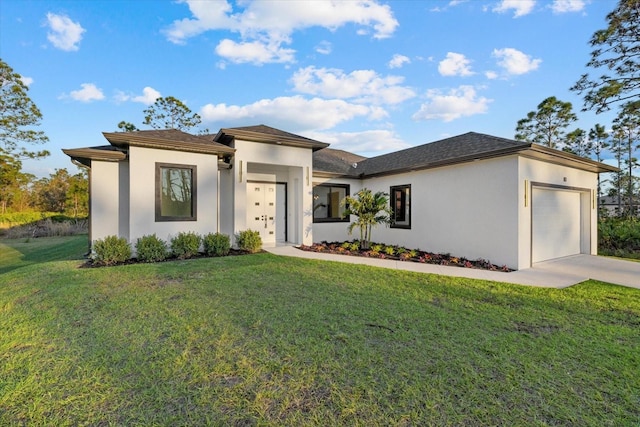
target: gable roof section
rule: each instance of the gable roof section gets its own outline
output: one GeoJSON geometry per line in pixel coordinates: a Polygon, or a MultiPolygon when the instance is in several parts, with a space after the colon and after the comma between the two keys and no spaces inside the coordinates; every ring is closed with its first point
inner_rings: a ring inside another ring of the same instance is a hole
{"type": "Polygon", "coordinates": [[[229,146],[235,138],[255,142],[274,144],[306,148],[310,148],[314,151],[330,146],[325,143],[277,129],[264,125],[251,126],[231,128],[222,128],[215,136],[212,140],[229,146]]]}
{"type": "Polygon", "coordinates": [[[342,150],[328,148],[324,148],[313,153],[313,169],[315,173],[325,174],[329,176],[342,176],[351,174],[351,170],[360,162],[368,158],[342,150]]]}
{"type": "Polygon", "coordinates": [[[368,177],[395,174],[456,164],[478,160],[514,154],[518,154],[527,157],[594,172],[609,172],[618,170],[611,166],[564,152],[534,144],[472,132],[371,158],[359,162],[356,168],[352,167],[343,175],[353,177],[368,177]]]}
{"type": "Polygon", "coordinates": [[[111,133],[103,132],[104,137],[114,146],[121,148],[126,148],[130,146],[188,152],[219,155],[232,154],[236,151],[227,146],[214,141],[210,137],[192,135],[175,129],[168,129],[164,130],[149,130],[129,132],[113,132],[111,133]]]}

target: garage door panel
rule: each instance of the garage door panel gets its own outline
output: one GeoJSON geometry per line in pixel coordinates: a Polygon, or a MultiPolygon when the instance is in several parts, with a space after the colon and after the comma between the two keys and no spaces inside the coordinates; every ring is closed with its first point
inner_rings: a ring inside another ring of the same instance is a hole
{"type": "Polygon", "coordinates": [[[546,260],[580,253],[581,246],[580,242],[581,232],[580,192],[534,188],[532,204],[532,262],[538,262],[546,260]]]}

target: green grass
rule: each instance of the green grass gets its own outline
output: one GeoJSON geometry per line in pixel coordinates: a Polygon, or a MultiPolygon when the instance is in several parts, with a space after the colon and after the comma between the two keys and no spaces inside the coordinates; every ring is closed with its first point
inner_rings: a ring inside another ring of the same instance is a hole
{"type": "Polygon", "coordinates": [[[300,259],[262,254],[93,269],[77,269],[87,240],[73,237],[21,243],[0,241],[0,393],[0,425],[274,425],[337,425],[386,426],[390,425],[637,426],[640,421],[640,291],[592,281],[566,289],[544,289],[300,259]]]}

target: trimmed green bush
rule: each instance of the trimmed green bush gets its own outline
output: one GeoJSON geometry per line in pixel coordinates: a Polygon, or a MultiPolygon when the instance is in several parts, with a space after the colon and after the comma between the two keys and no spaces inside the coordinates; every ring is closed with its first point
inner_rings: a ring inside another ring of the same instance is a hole
{"type": "Polygon", "coordinates": [[[251,253],[255,253],[262,249],[262,241],[260,235],[258,231],[248,230],[239,232],[236,236],[236,242],[239,249],[251,253]]]}
{"type": "Polygon", "coordinates": [[[155,234],[151,235],[146,235],[137,239],[136,244],[137,259],[142,262],[156,262],[165,260],[168,255],[167,245],[166,242],[159,238],[155,234]]]}
{"type": "Polygon", "coordinates": [[[230,243],[230,237],[227,235],[219,233],[210,233],[205,235],[203,239],[203,246],[205,254],[209,256],[226,256],[230,251],[231,244],[230,243]]]}
{"type": "Polygon", "coordinates": [[[107,266],[125,262],[131,258],[131,247],[125,238],[120,238],[114,235],[98,240],[94,241],[93,248],[93,261],[97,264],[107,266]]]}
{"type": "Polygon", "coordinates": [[[640,221],[636,219],[629,219],[607,218],[599,221],[598,228],[599,246],[598,250],[601,255],[606,255],[640,259],[640,221]]]}
{"type": "Polygon", "coordinates": [[[171,239],[171,251],[176,258],[183,259],[191,258],[198,255],[202,238],[194,232],[181,232],[171,239]]]}

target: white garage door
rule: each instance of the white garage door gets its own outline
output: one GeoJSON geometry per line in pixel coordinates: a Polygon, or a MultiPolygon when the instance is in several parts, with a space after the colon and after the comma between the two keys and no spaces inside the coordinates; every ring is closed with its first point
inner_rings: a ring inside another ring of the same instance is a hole
{"type": "Polygon", "coordinates": [[[537,188],[533,188],[532,207],[532,263],[580,253],[581,245],[581,209],[579,192],[537,188]]]}

